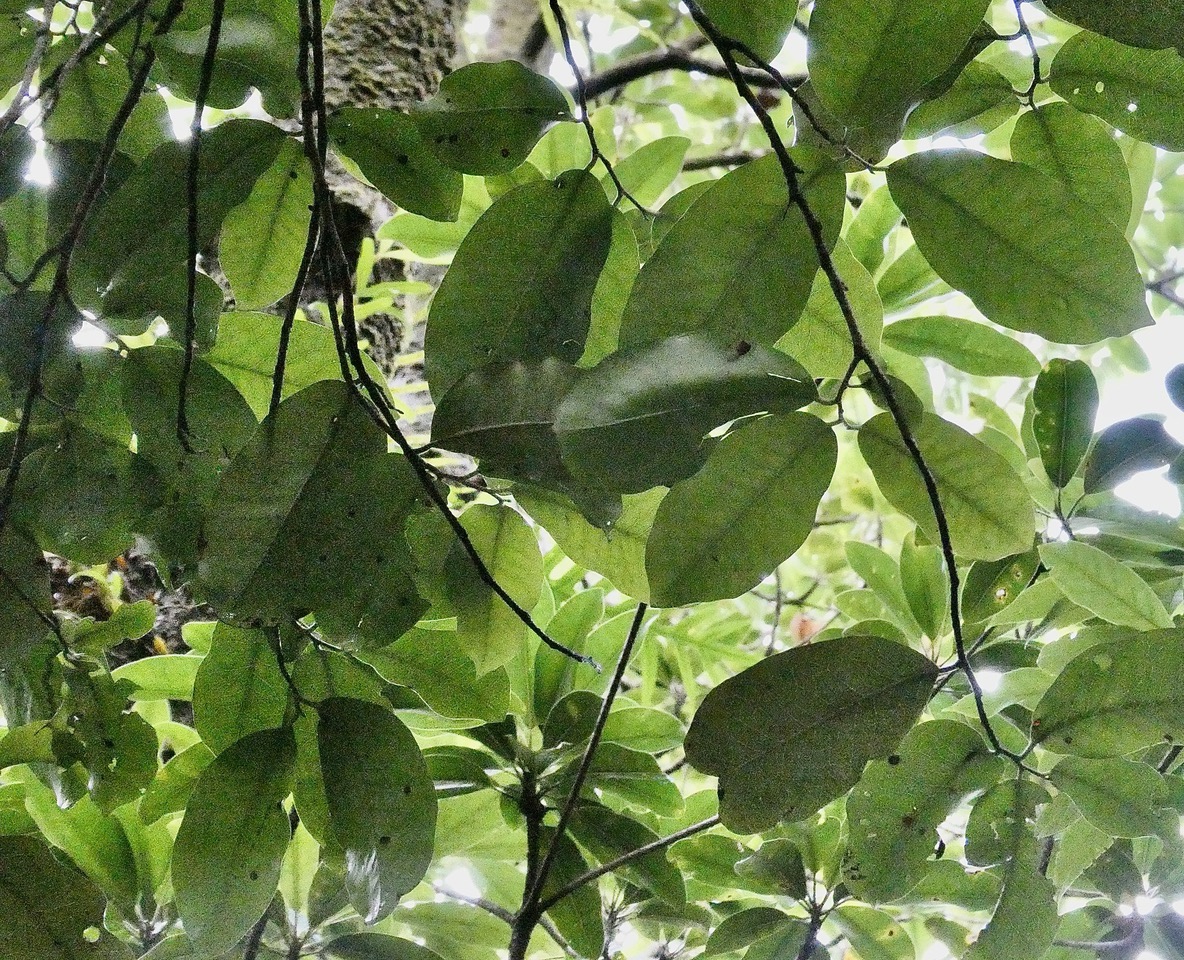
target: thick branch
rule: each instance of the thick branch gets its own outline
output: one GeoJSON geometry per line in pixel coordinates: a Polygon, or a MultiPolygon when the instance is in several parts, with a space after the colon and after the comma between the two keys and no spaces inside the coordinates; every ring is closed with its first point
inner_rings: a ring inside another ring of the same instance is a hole
{"type": "MultiPolygon", "coordinates": [[[[585,94],[591,100],[624,85],[654,74],[670,70],[695,72],[715,77],[731,78],[726,64],[694,55],[687,46],[673,46],[643,54],[624,60],[585,80],[585,94]]],[[[781,86],[775,79],[760,69],[740,67],[742,75],[752,86],[769,89],[781,86]]],[[[798,83],[805,81],[803,77],[792,79],[798,83]]]]}

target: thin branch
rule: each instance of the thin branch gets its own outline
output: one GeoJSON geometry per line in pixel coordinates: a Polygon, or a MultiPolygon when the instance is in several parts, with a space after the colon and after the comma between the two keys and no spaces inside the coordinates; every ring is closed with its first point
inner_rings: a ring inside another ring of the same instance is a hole
{"type": "Polygon", "coordinates": [[[398,416],[365,367],[358,339],[352,293],[348,283],[350,266],[336,223],[325,173],[327,119],[324,100],[323,43],[320,0],[301,0],[299,7],[301,50],[298,61],[306,155],[313,169],[316,195],[321,212],[322,257],[326,263],[325,277],[329,290],[326,298],[331,316],[335,316],[335,289],[343,289],[341,324],[333,323],[345,380],[376,422],[399,447],[428,497],[447,522],[471,561],[478,576],[545,645],[577,662],[599,669],[594,659],[580,654],[553,639],[505,589],[488,568],[460,520],[452,511],[445,495],[438,488],[429,468],[407,439],[398,424],[398,416]],[[309,76],[308,50],[312,53],[312,77],[309,76]],[[339,286],[334,280],[335,272],[345,279],[339,286]]]}
{"type": "Polygon", "coordinates": [[[561,840],[578,804],[583,785],[590,770],[612,706],[619,689],[633,649],[638,638],[648,607],[644,602],[638,606],[607,691],[601,706],[555,830],[555,834],[524,898],[520,917],[535,918],[541,914],[540,901],[543,888],[557,857],[561,840]]]}
{"type": "MultiPolygon", "coordinates": [[[[116,150],[119,137],[140,97],[156,57],[154,46],[149,45],[109,128],[90,176],[75,207],[69,224],[58,247],[59,256],[54,278],[40,321],[34,334],[29,383],[24,400],[4,485],[0,495],[0,531],[7,522],[27,448],[35,405],[41,394],[50,328],[60,303],[67,299],[68,276],[71,258],[90,213],[104,186],[108,169],[116,150]]],[[[166,33],[183,8],[183,0],[172,0],[154,31],[154,39],[166,33]]]]}
{"type": "Polygon", "coordinates": [[[684,172],[729,167],[736,167],[761,158],[767,154],[754,151],[734,151],[700,157],[691,158],[685,161],[682,168],[684,172]]]}
{"type": "Polygon", "coordinates": [[[186,184],[187,198],[187,234],[188,250],[186,306],[184,336],[184,355],[178,393],[176,428],[178,440],[186,452],[192,452],[187,411],[187,400],[196,347],[196,303],[197,263],[199,255],[199,228],[198,195],[201,150],[203,137],[202,119],[216,64],[216,57],[225,9],[225,0],[213,0],[210,30],[201,66],[190,130],[191,144],[187,160],[186,184]]]}
{"type": "Polygon", "coordinates": [[[539,904],[539,910],[544,913],[561,901],[586,885],[597,880],[601,877],[652,853],[662,850],[681,840],[705,831],[719,824],[721,819],[715,815],[665,837],[659,838],[643,846],[630,851],[577,877],[539,904]]]}
{"type": "Polygon", "coordinates": [[[1029,106],[1034,106],[1034,97],[1036,89],[1043,81],[1041,60],[1035,39],[1024,15],[1023,8],[1024,0],[1012,0],[1018,22],[1018,32],[1025,40],[1029,48],[1033,75],[1030,85],[1022,95],[1029,106]]]}
{"type": "Polygon", "coordinates": [[[295,280],[287,303],[279,339],[276,362],[273,373],[272,391],[269,403],[268,417],[274,417],[281,401],[290,339],[301,297],[313,259],[317,251],[320,228],[320,204],[315,198],[305,247],[295,280]]]}
{"type": "Polygon", "coordinates": [[[696,0],[683,0],[695,21],[712,42],[731,69],[734,86],[758,118],[781,165],[791,202],[798,208],[806,224],[822,269],[844,317],[855,355],[865,363],[880,389],[909,456],[920,474],[937,523],[940,547],[947,567],[952,625],[958,661],[972,689],[979,718],[994,751],[1022,765],[1022,759],[1003,746],[992,726],[984,704],[982,688],[969,662],[963,635],[960,610],[960,583],[948,520],[934,476],[918,444],[889,379],[865,341],[829,247],[821,224],[801,190],[798,169],[780,136],[775,123],[744,80],[733,52],[735,44],[723,36],[696,0]]]}
{"type": "Polygon", "coordinates": [[[262,940],[268,920],[266,911],[251,929],[247,937],[243,954],[243,960],[257,960],[262,944],[262,940]]]}
{"type": "MultiPolygon", "coordinates": [[[[725,64],[694,55],[687,46],[673,46],[641,54],[621,61],[599,73],[589,76],[585,82],[585,95],[591,101],[611,91],[648,76],[671,70],[694,72],[721,78],[731,78],[725,64]]],[[[777,80],[760,69],[741,67],[745,78],[755,87],[769,89],[781,86],[777,80]]],[[[795,78],[795,82],[799,84],[806,78],[795,78]]]]}
{"type": "Polygon", "coordinates": [[[584,126],[589,142],[592,154],[592,163],[601,162],[617,191],[619,200],[622,196],[644,213],[651,213],[631,195],[619,178],[614,168],[599,146],[588,108],[588,97],[584,78],[574,54],[568,25],[559,0],[549,0],[550,10],[559,30],[564,57],[575,78],[577,102],[580,113],[580,122],[584,126]]]}

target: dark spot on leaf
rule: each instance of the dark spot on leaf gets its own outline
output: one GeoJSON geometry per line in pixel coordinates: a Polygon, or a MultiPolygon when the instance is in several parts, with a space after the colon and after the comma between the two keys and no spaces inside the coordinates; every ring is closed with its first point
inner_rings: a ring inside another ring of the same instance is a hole
{"type": "Polygon", "coordinates": [[[453,132],[448,138],[448,142],[454,144],[459,143],[459,135],[453,132]]]}
{"type": "Polygon", "coordinates": [[[1073,743],[1073,737],[1071,736],[1066,736],[1064,737],[1064,741],[1067,745],[1073,743]]]}
{"type": "Polygon", "coordinates": [[[102,742],[105,747],[109,749],[112,749],[116,746],[113,740],[109,738],[104,738],[102,742]]]}
{"type": "Polygon", "coordinates": [[[409,162],[409,156],[406,154],[399,154],[397,158],[397,162],[402,165],[407,165],[409,162]]]}
{"type": "Polygon", "coordinates": [[[379,838],[379,844],[382,846],[386,846],[390,844],[392,839],[389,835],[384,835],[379,838]]]}
{"type": "Polygon", "coordinates": [[[253,869],[250,873],[250,879],[254,881],[259,879],[259,872],[253,869]]]}
{"type": "Polygon", "coordinates": [[[404,795],[410,795],[412,791],[411,785],[407,784],[403,787],[402,791],[404,795]]]}
{"type": "Polygon", "coordinates": [[[725,789],[722,785],[718,789],[718,796],[721,801],[725,798],[725,789]]]}
{"type": "Polygon", "coordinates": [[[892,766],[898,765],[901,761],[901,756],[893,754],[895,755],[890,755],[887,759],[888,764],[892,766]]]}
{"type": "Polygon", "coordinates": [[[290,179],[294,180],[298,178],[298,173],[295,169],[289,172],[290,179]]]}
{"type": "Polygon", "coordinates": [[[501,156],[504,158],[509,158],[511,154],[510,148],[503,147],[501,150],[501,156]]]}

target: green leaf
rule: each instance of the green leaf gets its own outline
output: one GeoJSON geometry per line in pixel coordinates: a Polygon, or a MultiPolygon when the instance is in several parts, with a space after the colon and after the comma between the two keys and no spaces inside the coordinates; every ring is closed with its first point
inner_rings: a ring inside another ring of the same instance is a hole
{"type": "Polygon", "coordinates": [[[949,585],[941,549],[936,546],[915,544],[915,532],[907,537],[902,544],[900,562],[902,587],[911,613],[928,637],[935,639],[940,637],[945,629],[949,610],[949,585]]]}
{"type": "MultiPolygon", "coordinates": [[[[471,561],[457,543],[447,563],[447,591],[458,617],[457,642],[475,664],[479,676],[508,663],[526,643],[527,627],[514,612],[476,573],[471,561]]],[[[529,611],[538,600],[543,581],[543,566],[535,536],[521,516],[514,509],[478,504],[465,511],[461,520],[477,552],[494,578],[517,604],[529,611]]]]}
{"type": "MultiPolygon", "coordinates": [[[[578,652],[583,652],[588,637],[604,615],[604,594],[602,590],[582,590],[563,604],[547,624],[547,632],[553,639],[578,652]]],[[[536,717],[545,718],[560,699],[572,690],[573,676],[579,666],[568,658],[554,657],[537,657],[534,664],[534,708],[536,717]]]]}
{"type": "MultiPolygon", "coordinates": [[[[570,829],[575,840],[603,864],[659,840],[658,836],[650,829],[633,819],[600,806],[581,805],[570,821],[570,829]]],[[[685,884],[680,871],[667,859],[665,850],[658,850],[648,855],[635,859],[613,874],[642,888],[674,905],[681,905],[686,903],[685,884]]]]}
{"type": "Polygon", "coordinates": [[[104,905],[102,894],[80,874],[57,861],[46,846],[32,837],[0,837],[0,914],[5,918],[0,924],[0,950],[8,960],[127,960],[131,955],[130,950],[102,928],[104,905]],[[93,927],[100,935],[92,940],[84,934],[93,927]]]}
{"type": "Polygon", "coordinates": [[[1047,0],[1045,5],[1057,16],[1125,44],[1154,49],[1184,46],[1184,3],[1179,0],[1160,0],[1131,3],[1118,8],[1104,0],[1047,0]]]}
{"type": "Polygon", "coordinates": [[[615,165],[616,174],[631,196],[645,207],[657,203],[682,170],[683,161],[691,142],[687,137],[675,136],[660,138],[645,144],[615,165]]]}
{"type": "Polygon", "coordinates": [[[493,670],[479,676],[471,659],[457,641],[457,637],[449,632],[414,629],[403,636],[395,643],[380,650],[362,652],[357,656],[387,681],[412,688],[437,713],[448,718],[478,718],[491,723],[504,719],[509,705],[509,682],[504,670],[493,670]]]}
{"type": "Polygon", "coordinates": [[[382,934],[369,932],[345,935],[331,941],[325,946],[329,956],[333,960],[440,960],[439,955],[411,941],[400,939],[382,934]]]}
{"type": "Polygon", "coordinates": [[[977,561],[971,565],[969,572],[964,578],[961,599],[961,610],[964,621],[970,625],[987,620],[1010,605],[1029,584],[1039,565],[1039,558],[1035,549],[994,561],[977,561]]]}
{"type": "Polygon", "coordinates": [[[592,298],[612,240],[612,209],[599,182],[589,173],[569,171],[556,180],[530,183],[504,194],[475,224],[462,243],[432,303],[425,339],[426,373],[434,395],[441,397],[468,372],[495,361],[537,361],[553,356],[573,364],[580,358],[589,327],[592,298]]]}
{"type": "MultiPolygon", "coordinates": [[[[771,346],[797,322],[808,300],[819,262],[810,229],[797,206],[790,200],[782,169],[774,155],[743,165],[716,182],[670,229],[634,284],[622,321],[621,342],[624,347],[640,347],[680,333],[701,332],[771,346]]],[[[793,155],[800,170],[799,184],[830,249],[837,239],[843,216],[844,180],[841,170],[815,150],[796,150],[793,155]]]]}
{"type": "Polygon", "coordinates": [[[9,728],[0,739],[0,768],[21,764],[38,762],[53,763],[56,759],[53,747],[54,729],[44,721],[35,722],[9,728]]]}
{"type": "Polygon", "coordinates": [[[184,809],[194,786],[200,775],[216,757],[204,743],[198,742],[174,756],[161,768],[141,800],[139,807],[140,819],[146,824],[153,823],[169,813],[178,812],[184,809]]]}
{"type": "Polygon", "coordinates": [[[1114,424],[1101,433],[1088,456],[1085,469],[1085,493],[1094,493],[1111,489],[1141,471],[1161,468],[1174,462],[1184,450],[1178,442],[1168,434],[1160,421],[1140,416],[1114,424]]]}
{"type": "Polygon", "coordinates": [[[833,430],[816,417],[803,412],[763,418],[730,434],[713,449],[701,471],[674,486],[659,508],[646,550],[646,565],[652,601],[656,606],[670,606],[735,597],[753,587],[800,547],[813,528],[817,506],[832,480],[838,452],[833,430]]]}
{"type": "Polygon", "coordinates": [[[1167,805],[1168,796],[1167,785],[1162,774],[1149,764],[1120,759],[1091,760],[1078,757],[1066,757],[1051,770],[1050,779],[1057,790],[1068,794],[1086,819],[1096,827],[1115,837],[1139,837],[1156,835],[1163,827],[1164,819],[1162,807],[1167,805]]]}
{"type": "Polygon", "coordinates": [[[432,421],[433,445],[476,456],[485,475],[542,484],[562,490],[575,484],[562,460],[553,428],[557,407],[582,372],[553,356],[536,363],[515,362],[490,364],[467,373],[440,398],[432,421]]]}
{"type": "Polygon", "coordinates": [[[1065,184],[1078,199],[1097,208],[1124,232],[1131,217],[1132,197],[1130,178],[1122,151],[1109,127],[1091,116],[1081,113],[1064,103],[1050,103],[1020,115],[1010,141],[1012,159],[1036,168],[1065,184]]]}
{"type": "MultiPolygon", "coordinates": [[[[600,895],[595,885],[589,884],[580,888],[549,909],[548,915],[561,933],[581,956],[601,956],[605,946],[605,933],[600,895]]],[[[553,844],[558,847],[551,871],[541,892],[543,899],[555,893],[587,871],[590,867],[573,841],[566,835],[557,836],[553,828],[544,827],[541,832],[545,850],[553,844]]]]}
{"type": "Polygon", "coordinates": [[[1096,209],[1077,198],[1064,184],[1028,166],[968,151],[918,153],[892,164],[887,177],[893,197],[906,216],[920,251],[942,278],[971,297],[987,318],[1006,327],[1036,334],[1058,343],[1085,343],[1129,333],[1152,322],[1146,306],[1143,282],[1121,229],[1099,217],[1096,209]]]}
{"type": "Polygon", "coordinates": [[[957,137],[989,132],[1013,116],[1017,108],[1015,91],[1008,79],[995,67],[974,59],[961,71],[950,87],[940,96],[923,102],[909,113],[903,132],[904,139],[919,139],[943,133],[957,137]]]}
{"type": "Polygon", "coordinates": [[[385,453],[386,438],[343,383],[323,381],[282,403],[275,418],[264,423],[223,474],[205,529],[207,545],[200,567],[205,589],[225,612],[274,624],[315,612],[319,628],[332,638],[350,645],[390,643],[417,621],[427,604],[417,596],[410,574],[413,561],[402,530],[422,490],[403,457],[385,453]]]}
{"type": "Polygon", "coordinates": [[[737,862],[735,870],[738,875],[769,887],[786,897],[801,900],[807,898],[807,879],[801,853],[794,843],[784,837],[764,840],[756,852],[737,862]]]}
{"type": "MultiPolygon", "coordinates": [[[[955,552],[963,557],[994,560],[1028,549],[1035,529],[1034,507],[1022,482],[1003,457],[957,426],[933,414],[925,413],[911,431],[936,483],[955,552]]],[[[939,542],[937,522],[922,477],[905,446],[890,414],[882,413],[863,425],[859,432],[859,447],[885,497],[898,509],[916,521],[932,542],[939,542]]]]}
{"type": "Polygon", "coordinates": [[[967,960],[1014,960],[1018,957],[1041,957],[1052,944],[1058,925],[1056,891],[1052,883],[1037,870],[1035,864],[1024,858],[1007,871],[1002,895],[990,921],[965,956],[967,960]]]}
{"type": "Polygon", "coordinates": [[[587,569],[602,574],[619,590],[634,599],[649,602],[649,588],[645,568],[645,550],[656,513],[666,491],[659,489],[622,497],[622,512],[607,530],[594,526],[581,516],[576,507],[563,495],[538,488],[520,488],[515,489],[515,497],[531,516],[548,531],[568,557],[587,569]]]}
{"type": "Polygon", "coordinates": [[[925,0],[916,3],[903,0],[870,5],[858,0],[819,0],[810,21],[809,72],[816,94],[829,111],[853,130],[864,131],[886,128],[894,134],[910,109],[924,98],[925,87],[943,75],[957,60],[981,22],[989,4],[983,0],[925,0]]]}
{"type": "Polygon", "coordinates": [[[125,681],[127,699],[132,702],[162,700],[174,700],[187,701],[193,698],[195,678],[204,659],[182,653],[182,655],[157,655],[130,662],[115,669],[111,675],[114,682],[125,681]]]}
{"type": "Polygon", "coordinates": [[[703,334],[689,334],[615,354],[587,373],[568,393],[558,408],[555,424],[564,461],[576,477],[591,486],[622,493],[640,492],[656,485],[670,485],[693,474],[705,458],[704,437],[715,428],[737,418],[764,411],[783,412],[803,407],[817,396],[809,374],[790,358],[758,346],[738,349],[703,334]]]}
{"type": "Polygon", "coordinates": [[[915,721],[930,695],[937,668],[925,657],[901,645],[878,638],[851,636],[792,650],[771,657],[714,687],[699,707],[685,742],[687,758],[697,770],[719,777],[720,812],[724,825],[739,834],[765,830],[783,819],[800,820],[847,791],[858,779],[867,760],[890,753],[915,721]]]}
{"type": "Polygon", "coordinates": [[[35,150],[35,144],[23,127],[15,125],[6,130],[0,137],[0,190],[0,202],[8,199],[23,185],[26,168],[35,150]]]}
{"type": "Polygon", "coordinates": [[[782,931],[795,920],[779,910],[769,907],[753,907],[727,917],[712,931],[702,956],[711,957],[729,954],[782,931]]]}
{"type": "Polygon", "coordinates": [[[1094,758],[1121,756],[1153,744],[1184,742],[1184,696],[1176,680],[1178,668],[1184,667],[1184,644],[1178,631],[1165,630],[1127,635],[1095,644],[1074,658],[1055,680],[1033,712],[1032,739],[1050,751],[1094,758]]]}
{"type": "Polygon", "coordinates": [[[1098,386],[1089,365],[1083,361],[1056,358],[1050,361],[1037,379],[1032,395],[1033,409],[1032,428],[1046,473],[1056,488],[1064,488],[1074,476],[1088,449],[1093,433],[1093,425],[1099,402],[1098,386]]]}
{"type": "Polygon", "coordinates": [[[313,177],[301,147],[295,140],[285,140],[272,164],[257,180],[248,198],[226,214],[219,249],[219,263],[229,281],[238,309],[251,310],[266,307],[291,293],[302,258],[309,227],[313,197],[313,177]]]}
{"type": "Polygon", "coordinates": [[[790,0],[702,0],[701,6],[714,25],[724,36],[744,44],[764,60],[770,61],[775,58],[792,28],[797,9],[790,0]]]}
{"type": "MultiPolygon", "coordinates": [[[[226,313],[219,320],[217,339],[213,349],[202,358],[216,369],[242,393],[256,416],[261,419],[268,411],[283,320],[277,316],[261,313],[226,313]]],[[[298,318],[291,329],[282,397],[286,399],[316,382],[341,379],[340,367],[332,331],[325,326],[298,318]]]]}
{"type": "Polygon", "coordinates": [[[463,174],[443,165],[423,139],[416,123],[408,115],[392,110],[379,110],[345,107],[334,112],[329,119],[328,129],[336,151],[354,163],[369,182],[389,199],[411,213],[438,221],[457,221],[464,188],[463,174]]]}
{"type": "Polygon", "coordinates": [[[915,952],[912,940],[900,923],[887,913],[867,907],[850,905],[840,907],[830,915],[830,919],[844,936],[850,946],[862,960],[913,960],[915,952]]]}
{"type": "Polygon", "coordinates": [[[194,724],[202,739],[213,752],[219,753],[248,734],[276,727],[283,719],[289,698],[289,691],[279,666],[276,652],[262,632],[238,629],[220,623],[215,629],[210,650],[201,663],[194,686],[193,696],[194,724]]]}
{"type": "MultiPolygon", "coordinates": [[[[129,317],[152,311],[159,293],[152,285],[166,276],[184,284],[182,271],[188,255],[186,174],[189,146],[170,141],[145,160],[92,217],[71,262],[71,294],[76,304],[104,315],[111,314],[107,301],[117,299],[124,304],[118,315],[129,317]]],[[[286,138],[276,126],[258,120],[234,119],[208,132],[203,138],[197,197],[199,243],[203,248],[211,242],[229,211],[247,200],[257,179],[273,164],[286,138]]]]}
{"type": "Polygon", "coordinates": [[[295,750],[291,729],[256,731],[228,748],[202,772],[191,794],[173,852],[172,871],[177,907],[187,936],[202,949],[216,955],[232,947],[264,913],[276,892],[283,857],[292,833],[282,803],[291,789],[295,750]]]}
{"type": "Polygon", "coordinates": [[[374,704],[343,698],[331,698],[318,704],[318,742],[333,835],[345,849],[347,868],[346,884],[352,904],[369,924],[389,914],[401,897],[421,881],[431,859],[437,811],[433,785],[414,737],[393,714],[374,704]]]}
{"type": "MultiPolygon", "coordinates": [[[[808,301],[799,321],[775,343],[776,348],[792,356],[816,377],[842,378],[850,366],[854,355],[850,333],[842,310],[835,296],[828,277],[820,270],[815,276],[808,301]]],[[[846,296],[865,342],[873,351],[877,348],[883,327],[883,306],[873,278],[845,241],[838,240],[831,256],[846,289],[846,296]]]]}
{"type": "Polygon", "coordinates": [[[941,316],[907,318],[890,324],[884,331],[883,338],[885,345],[919,357],[934,357],[968,373],[980,376],[1008,376],[1033,377],[1040,371],[1040,363],[1030,350],[1021,343],[982,324],[961,318],[941,316]]]}
{"type": "Polygon", "coordinates": [[[1184,410],[1184,364],[1179,364],[1172,368],[1165,377],[1165,387],[1168,395],[1173,404],[1177,409],[1184,410]]]}
{"type": "Polygon", "coordinates": [[[936,720],[915,726],[891,757],[871,761],[847,802],[850,852],[844,864],[844,881],[859,898],[871,902],[891,901],[905,894],[923,878],[937,841],[937,828],[966,797],[995,783],[1005,770],[1001,759],[990,754],[980,735],[973,728],[951,720],[936,720]]]}
{"type": "Polygon", "coordinates": [[[543,133],[556,122],[570,119],[567,100],[552,80],[533,73],[517,61],[507,60],[497,63],[471,63],[444,77],[436,97],[418,106],[412,117],[423,138],[443,164],[461,172],[485,176],[511,171],[522,163],[543,133]]]}
{"type": "Polygon", "coordinates": [[[1049,77],[1052,90],[1079,110],[1096,115],[1134,138],[1171,150],[1184,150],[1184,89],[1178,79],[1184,60],[1173,50],[1148,50],[1132,47],[1084,30],[1068,40],[1054,58],[1049,77]]]}
{"type": "Polygon", "coordinates": [[[144,637],[152,631],[156,620],[156,605],[150,600],[144,600],[121,604],[106,621],[97,621],[88,617],[73,626],[73,632],[69,639],[72,648],[95,656],[125,640],[134,640],[144,637]]]}
{"type": "Polygon", "coordinates": [[[1128,566],[1098,548],[1079,541],[1043,544],[1039,549],[1040,558],[1049,571],[1052,579],[1071,601],[1111,623],[1140,630],[1151,630],[1173,627],[1172,619],[1151,587],[1128,566]]]}

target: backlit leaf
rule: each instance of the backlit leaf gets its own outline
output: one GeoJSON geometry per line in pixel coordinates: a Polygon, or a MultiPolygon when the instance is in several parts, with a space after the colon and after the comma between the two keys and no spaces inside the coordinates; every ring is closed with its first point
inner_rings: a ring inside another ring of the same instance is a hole
{"type": "Polygon", "coordinates": [[[1033,411],[1032,428],[1047,475],[1056,487],[1063,488],[1075,474],[1089,447],[1093,432],[1093,425],[1099,401],[1098,386],[1089,365],[1079,360],[1066,360],[1057,358],[1050,361],[1037,379],[1033,392],[1033,411]]]}
{"type": "Polygon", "coordinates": [[[1140,630],[1171,628],[1172,620],[1161,601],[1149,585],[1127,566],[1096,547],[1079,541],[1040,545],[1039,553],[1053,580],[1070,600],[1111,623],[1140,630]]]}

